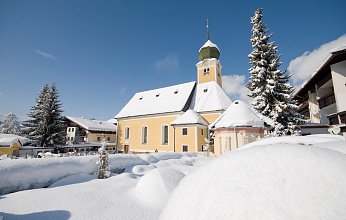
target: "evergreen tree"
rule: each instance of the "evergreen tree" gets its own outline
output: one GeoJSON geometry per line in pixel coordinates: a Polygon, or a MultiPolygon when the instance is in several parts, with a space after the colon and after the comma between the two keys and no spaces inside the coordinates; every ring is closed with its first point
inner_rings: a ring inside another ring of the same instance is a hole
{"type": "Polygon", "coordinates": [[[20,124],[18,120],[18,119],[15,114],[11,113],[10,113],[4,118],[4,122],[0,125],[0,133],[9,134],[20,134],[20,124]]]}
{"type": "Polygon", "coordinates": [[[97,173],[98,179],[105,179],[110,177],[111,172],[111,168],[109,164],[108,153],[106,150],[106,141],[104,137],[101,143],[102,144],[100,148],[99,147],[100,158],[98,162],[97,163],[98,167],[98,171],[97,173]]]}
{"type": "Polygon", "coordinates": [[[64,140],[65,128],[65,121],[63,116],[61,116],[62,111],[58,93],[55,83],[51,87],[45,84],[38,95],[38,98],[36,98],[36,105],[31,107],[30,111],[27,115],[31,118],[22,124],[27,127],[26,132],[27,137],[34,140],[40,146],[46,147],[47,146],[52,146],[58,144],[63,144],[64,140]]]}
{"type": "Polygon", "coordinates": [[[290,75],[286,75],[286,71],[282,71],[278,69],[282,63],[280,61],[281,55],[276,55],[278,46],[275,46],[275,42],[270,42],[271,34],[267,34],[269,30],[265,26],[262,21],[262,7],[256,11],[254,16],[251,19],[251,24],[253,24],[251,41],[253,50],[248,56],[252,67],[249,69],[250,73],[250,78],[247,87],[250,91],[248,96],[254,98],[253,103],[254,108],[262,114],[272,119],[275,123],[271,134],[275,136],[287,135],[291,135],[295,133],[299,130],[298,124],[299,125],[304,123],[303,116],[296,112],[298,108],[295,101],[292,98],[292,93],[294,92],[294,88],[289,83],[290,75]]]}

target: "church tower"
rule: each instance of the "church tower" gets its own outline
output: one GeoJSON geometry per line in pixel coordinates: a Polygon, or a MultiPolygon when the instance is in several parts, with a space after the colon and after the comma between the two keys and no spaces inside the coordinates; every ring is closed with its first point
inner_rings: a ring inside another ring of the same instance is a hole
{"type": "Polygon", "coordinates": [[[222,67],[220,61],[218,60],[220,56],[220,52],[219,49],[216,44],[212,43],[210,39],[209,32],[208,21],[207,23],[207,40],[205,44],[200,48],[198,55],[198,57],[200,61],[196,64],[197,68],[197,78],[198,84],[204,83],[207,82],[214,81],[219,84],[220,87],[222,87],[222,77],[221,79],[222,74],[221,71],[222,67]]]}

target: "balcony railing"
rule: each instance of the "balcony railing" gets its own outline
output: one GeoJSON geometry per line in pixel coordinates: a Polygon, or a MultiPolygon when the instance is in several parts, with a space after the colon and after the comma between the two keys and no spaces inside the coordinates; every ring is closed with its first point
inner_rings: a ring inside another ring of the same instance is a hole
{"type": "Polygon", "coordinates": [[[335,103],[336,103],[335,98],[335,94],[333,93],[331,93],[327,95],[322,97],[318,100],[320,110],[321,109],[322,109],[335,103]]]}
{"type": "Polygon", "coordinates": [[[334,115],[328,116],[330,126],[331,125],[338,125],[339,123],[338,115],[336,114],[332,114],[334,115]]]}

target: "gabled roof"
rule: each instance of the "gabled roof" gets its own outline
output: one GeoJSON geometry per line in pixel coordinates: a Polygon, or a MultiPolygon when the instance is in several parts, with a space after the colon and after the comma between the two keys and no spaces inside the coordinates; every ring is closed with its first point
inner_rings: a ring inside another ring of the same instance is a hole
{"type": "Polygon", "coordinates": [[[12,145],[14,142],[19,141],[20,144],[22,144],[28,141],[29,139],[18,135],[10,134],[0,134],[0,144],[1,146],[5,146],[12,145]]]}
{"type": "MultiPolygon", "coordinates": [[[[0,134],[0,146],[10,146],[17,141],[21,140],[20,139],[20,136],[9,134],[0,134]]],[[[21,144],[20,141],[19,143],[21,144]]]]}
{"type": "Polygon", "coordinates": [[[199,113],[204,112],[213,111],[226,110],[228,107],[232,102],[231,100],[224,91],[216,82],[212,81],[210,82],[209,82],[198,84],[196,89],[195,96],[191,104],[191,109],[192,109],[199,113]]]}
{"type": "Polygon", "coordinates": [[[195,111],[190,109],[180,116],[170,124],[173,125],[181,125],[196,124],[203,125],[207,126],[209,124],[195,111]]]}
{"type": "Polygon", "coordinates": [[[247,105],[247,104],[242,101],[238,100],[237,100],[232,103],[222,115],[214,122],[210,125],[210,129],[225,128],[246,127],[258,127],[265,128],[264,121],[259,118],[255,112],[250,109],[247,105]]]}
{"type": "Polygon", "coordinates": [[[112,123],[107,121],[93,120],[82,118],[73,117],[69,116],[66,116],[66,118],[84,128],[87,130],[92,131],[107,131],[116,132],[117,130],[117,126],[112,123]]]}
{"type": "Polygon", "coordinates": [[[310,78],[308,78],[294,94],[294,97],[301,96],[307,93],[308,91],[309,90],[314,88],[317,83],[323,79],[326,75],[331,73],[330,66],[336,63],[346,60],[346,45],[341,46],[330,51],[326,59],[325,60],[317,70],[312,74],[310,78]]]}
{"type": "Polygon", "coordinates": [[[146,91],[136,93],[132,98],[125,106],[114,118],[121,118],[135,116],[152,115],[150,114],[168,113],[175,112],[186,111],[189,107],[196,83],[194,82],[185,83],[176,85],[162,88],[146,91]]]}

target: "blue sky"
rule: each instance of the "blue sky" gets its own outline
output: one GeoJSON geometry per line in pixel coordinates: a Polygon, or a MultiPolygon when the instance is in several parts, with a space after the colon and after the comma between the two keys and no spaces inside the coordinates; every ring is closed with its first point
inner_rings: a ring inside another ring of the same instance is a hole
{"type": "MultiPolygon", "coordinates": [[[[273,34],[272,39],[278,45],[282,64],[281,69],[294,70],[298,68],[290,61],[300,59],[299,65],[309,65],[304,59],[320,49],[346,44],[346,4],[345,0],[317,1],[313,0],[299,1],[201,1],[164,1],[160,0],[142,1],[116,0],[112,1],[64,0],[55,1],[35,0],[0,0],[0,116],[12,112],[22,119],[26,118],[31,106],[35,105],[36,96],[44,84],[55,82],[59,91],[64,115],[105,120],[114,117],[136,92],[163,87],[196,80],[196,67],[198,50],[206,41],[206,18],[209,22],[211,40],[219,46],[221,53],[220,60],[223,66],[224,88],[233,100],[237,98],[244,98],[247,91],[243,86],[247,81],[249,65],[247,56],[251,51],[251,29],[250,18],[258,7],[263,7],[263,21],[273,34]]],[[[300,84],[304,77],[298,78],[292,84],[300,84]]]]}

